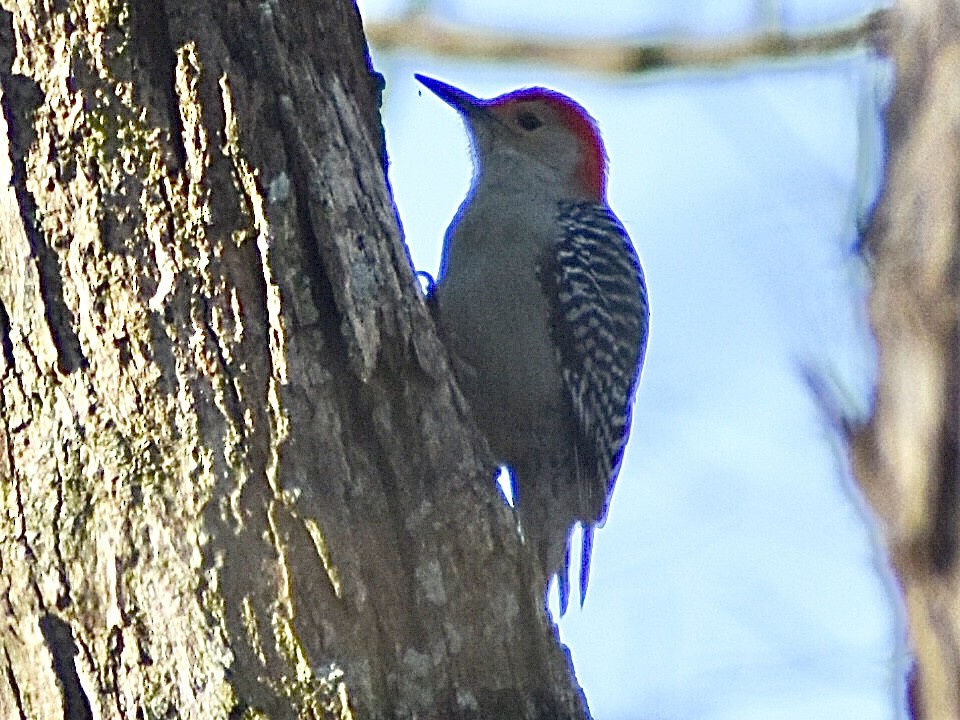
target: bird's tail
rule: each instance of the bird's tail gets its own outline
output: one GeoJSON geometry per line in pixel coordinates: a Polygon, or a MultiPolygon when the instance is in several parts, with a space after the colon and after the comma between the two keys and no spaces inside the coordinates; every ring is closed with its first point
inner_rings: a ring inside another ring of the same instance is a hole
{"type": "MultiPolygon", "coordinates": [[[[590,523],[581,523],[582,531],[582,542],[579,587],[579,601],[582,609],[585,600],[589,578],[594,530],[594,526],[590,523]]],[[[569,605],[570,587],[570,571],[571,543],[573,535],[572,529],[567,538],[562,566],[557,571],[557,576],[561,618],[565,613],[569,605]]]]}
{"type": "Polygon", "coordinates": [[[569,578],[570,552],[570,541],[568,536],[565,549],[563,564],[556,572],[559,598],[560,616],[563,616],[568,608],[570,587],[569,578]]]}
{"type": "MultiPolygon", "coordinates": [[[[570,578],[572,531],[580,514],[574,509],[578,503],[576,483],[569,480],[569,474],[560,469],[552,467],[543,468],[538,465],[524,474],[525,467],[514,468],[514,477],[518,477],[516,504],[524,536],[535,552],[542,570],[541,580],[543,589],[548,586],[552,577],[556,575],[559,598],[560,616],[564,615],[569,605],[572,584],[570,578]]],[[[582,606],[589,568],[590,548],[592,544],[593,532],[592,525],[588,530],[584,522],[584,544],[581,566],[580,589],[582,606]]]]}
{"type": "Polygon", "coordinates": [[[580,580],[580,605],[583,607],[587,590],[592,553],[592,549],[594,530],[594,525],[588,521],[582,524],[582,544],[581,557],[580,580]]]}

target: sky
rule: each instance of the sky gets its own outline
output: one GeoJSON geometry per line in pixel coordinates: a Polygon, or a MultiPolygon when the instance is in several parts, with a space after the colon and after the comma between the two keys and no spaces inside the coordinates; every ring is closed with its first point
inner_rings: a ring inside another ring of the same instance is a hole
{"type": "MultiPolygon", "coordinates": [[[[889,89],[890,67],[865,51],[716,71],[667,71],[628,77],[591,76],[547,65],[468,62],[398,53],[379,54],[374,47],[374,64],[387,80],[384,114],[393,190],[415,266],[436,274],[444,231],[469,186],[471,168],[466,137],[456,113],[412,80],[419,71],[486,97],[535,83],[575,96],[598,119],[611,160],[609,202],[632,236],[645,268],[651,307],[651,339],[634,411],[633,431],[606,525],[596,534],[589,592],[583,609],[574,606],[558,624],[595,718],[606,720],[802,720],[892,720],[903,716],[903,675],[909,663],[902,612],[874,524],[851,478],[840,443],[803,379],[803,367],[819,373],[844,397],[850,412],[867,413],[876,363],[864,306],[866,274],[856,255],[857,229],[877,192],[883,165],[880,114],[889,89]]],[[[760,28],[817,29],[872,8],[861,1],[730,2],[694,0],[629,3],[601,0],[585,10],[583,2],[441,1],[429,7],[447,21],[563,35],[577,33],[708,38],[738,36],[760,28]]],[[[367,22],[399,7],[393,0],[366,0],[360,7],[367,22]]]]}

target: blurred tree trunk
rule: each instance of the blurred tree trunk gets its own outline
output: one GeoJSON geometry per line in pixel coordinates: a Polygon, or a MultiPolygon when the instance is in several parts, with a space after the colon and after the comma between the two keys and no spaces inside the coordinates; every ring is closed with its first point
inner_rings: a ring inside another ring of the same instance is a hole
{"type": "Polygon", "coordinates": [[[870,308],[879,352],[879,374],[873,418],[853,437],[854,470],[882,525],[890,556],[902,588],[916,663],[909,699],[917,720],[960,720],[960,565],[957,558],[960,524],[960,272],[960,12],[957,2],[938,0],[934,2],[901,2],[891,14],[891,51],[896,67],[896,85],[887,116],[888,147],[886,184],[867,233],[865,250],[872,263],[874,282],[870,308]]]}
{"type": "Polygon", "coordinates": [[[386,182],[377,76],[371,73],[357,10],[347,0],[236,2],[212,0],[1,0],[0,83],[2,94],[0,229],[0,600],[0,716],[7,718],[543,718],[584,717],[585,704],[548,618],[510,513],[499,499],[409,267],[386,182]]]}

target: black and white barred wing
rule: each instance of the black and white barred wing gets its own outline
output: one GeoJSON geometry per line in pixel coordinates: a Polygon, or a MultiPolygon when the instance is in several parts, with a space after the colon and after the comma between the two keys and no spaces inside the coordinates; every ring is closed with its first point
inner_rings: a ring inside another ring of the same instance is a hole
{"type": "Polygon", "coordinates": [[[561,204],[559,218],[563,233],[554,247],[554,258],[543,265],[546,296],[554,299],[553,330],[560,357],[561,371],[577,423],[577,446],[581,503],[579,519],[586,525],[603,524],[630,428],[632,405],[646,347],[649,316],[645,280],[638,256],[623,226],[607,206],[594,203],[561,204]]]}

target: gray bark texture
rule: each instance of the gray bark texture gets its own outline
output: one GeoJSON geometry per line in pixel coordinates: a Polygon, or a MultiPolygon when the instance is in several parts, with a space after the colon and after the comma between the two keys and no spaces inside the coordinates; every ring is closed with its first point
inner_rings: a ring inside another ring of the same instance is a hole
{"type": "Polygon", "coordinates": [[[587,708],[534,582],[533,562],[493,484],[485,445],[473,428],[409,266],[385,175],[378,76],[371,71],[357,9],[349,2],[177,0],[0,0],[0,146],[0,606],[0,718],[583,718],[587,708]]]}
{"type": "Polygon", "coordinates": [[[911,643],[916,661],[910,689],[910,701],[915,720],[960,720],[960,564],[957,557],[960,526],[960,295],[960,29],[960,6],[952,0],[901,2],[890,12],[890,50],[896,66],[896,85],[886,119],[888,150],[885,186],[867,232],[864,246],[874,280],[870,308],[879,356],[879,372],[873,417],[852,434],[853,469],[879,521],[903,594],[911,643]]]}

